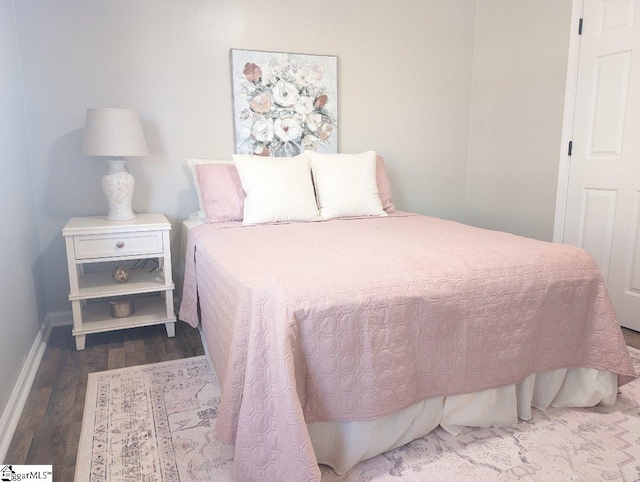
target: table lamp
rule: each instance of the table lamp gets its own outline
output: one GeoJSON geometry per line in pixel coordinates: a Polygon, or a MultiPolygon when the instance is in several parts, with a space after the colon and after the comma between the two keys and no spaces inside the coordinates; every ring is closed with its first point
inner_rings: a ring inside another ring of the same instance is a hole
{"type": "Polygon", "coordinates": [[[109,170],[102,178],[102,186],[103,192],[108,202],[109,210],[106,220],[115,221],[133,220],[136,216],[131,207],[135,183],[133,176],[126,170],[124,157],[147,156],[148,152],[139,117],[135,111],[127,109],[103,108],[87,109],[83,139],[82,154],[90,156],[98,156],[109,157],[105,160],[109,166],[109,170]]]}

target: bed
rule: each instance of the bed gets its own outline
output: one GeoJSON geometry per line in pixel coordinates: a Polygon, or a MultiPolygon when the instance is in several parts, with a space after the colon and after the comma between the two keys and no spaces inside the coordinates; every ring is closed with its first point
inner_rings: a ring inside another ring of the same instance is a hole
{"type": "Polygon", "coordinates": [[[636,376],[601,274],[592,258],[581,249],[470,227],[456,222],[396,211],[382,217],[337,218],[325,221],[244,225],[239,221],[189,224],[180,319],[194,326],[201,324],[211,361],[223,389],[216,430],[223,441],[235,444],[234,475],[237,480],[320,480],[319,462],[330,465],[340,474],[349,470],[355,463],[418,438],[440,425],[454,434],[466,426],[507,426],[531,417],[531,406],[544,410],[550,405],[577,407],[614,403],[618,386],[636,376]]]}

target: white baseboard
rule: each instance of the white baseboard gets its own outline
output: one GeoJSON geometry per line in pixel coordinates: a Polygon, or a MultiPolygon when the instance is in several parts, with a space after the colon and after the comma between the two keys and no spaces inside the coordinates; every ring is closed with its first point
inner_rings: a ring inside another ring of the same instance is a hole
{"type": "Polygon", "coordinates": [[[49,320],[51,327],[55,327],[62,326],[72,325],[73,323],[72,311],[64,311],[62,312],[49,312],[47,315],[47,319],[49,320]]]}
{"type": "Polygon", "coordinates": [[[28,397],[31,388],[47,345],[47,341],[52,327],[52,318],[48,313],[36,337],[28,354],[22,369],[14,386],[9,400],[0,419],[0,459],[6,463],[13,462],[5,459],[7,453],[16,428],[28,397]]]}

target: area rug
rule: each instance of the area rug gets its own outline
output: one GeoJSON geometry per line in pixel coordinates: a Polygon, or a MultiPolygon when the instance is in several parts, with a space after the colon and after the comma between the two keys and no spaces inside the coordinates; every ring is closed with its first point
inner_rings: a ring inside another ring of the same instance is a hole
{"type": "MultiPolygon", "coordinates": [[[[467,429],[455,438],[439,428],[422,438],[394,450],[360,463],[344,476],[337,476],[330,467],[321,466],[322,482],[389,481],[441,481],[463,480],[494,481],[614,480],[631,481],[640,479],[640,379],[622,387],[614,407],[597,407],[586,409],[548,409],[545,413],[534,409],[531,421],[521,421],[513,428],[467,429]]],[[[206,358],[202,356],[168,362],[90,374],[81,436],[76,467],[76,481],[108,482],[123,481],[229,481],[233,448],[220,442],[213,430],[221,394],[218,382],[206,358]]],[[[630,348],[636,369],[640,373],[640,351],[630,348]]]]}

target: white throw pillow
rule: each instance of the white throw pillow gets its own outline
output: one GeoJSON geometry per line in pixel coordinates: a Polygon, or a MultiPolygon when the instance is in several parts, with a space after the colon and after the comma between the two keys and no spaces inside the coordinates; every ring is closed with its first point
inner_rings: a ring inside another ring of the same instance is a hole
{"type": "Polygon", "coordinates": [[[280,157],[275,158],[247,155],[233,155],[243,188],[245,193],[243,225],[278,222],[303,221],[319,221],[319,214],[315,199],[310,167],[310,158],[304,153],[293,158],[280,157]]]}
{"type": "Polygon", "coordinates": [[[373,150],[358,154],[320,154],[315,152],[311,153],[311,167],[316,190],[316,194],[321,218],[328,219],[343,217],[374,216],[388,216],[383,208],[378,192],[376,176],[376,155],[373,150]]]}

